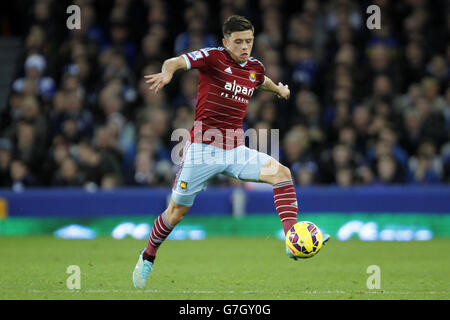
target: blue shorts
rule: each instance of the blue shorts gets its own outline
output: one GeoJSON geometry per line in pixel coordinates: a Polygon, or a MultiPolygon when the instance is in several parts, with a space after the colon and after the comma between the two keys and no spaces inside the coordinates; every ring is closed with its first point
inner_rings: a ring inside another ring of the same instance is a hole
{"type": "Polygon", "coordinates": [[[218,174],[222,174],[244,181],[251,181],[258,182],[261,169],[266,162],[273,158],[266,154],[242,145],[233,149],[227,150],[203,143],[190,143],[184,150],[184,155],[181,167],[177,174],[172,191],[172,199],[178,204],[190,207],[192,206],[197,193],[206,189],[209,180],[218,174]]]}

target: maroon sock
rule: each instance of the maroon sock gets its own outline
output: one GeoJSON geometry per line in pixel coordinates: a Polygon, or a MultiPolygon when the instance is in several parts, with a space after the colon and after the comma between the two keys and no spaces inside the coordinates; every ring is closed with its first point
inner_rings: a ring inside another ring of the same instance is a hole
{"type": "Polygon", "coordinates": [[[173,229],[174,227],[168,222],[164,212],[156,218],[153,224],[152,230],[147,246],[145,250],[146,256],[155,257],[158,249],[161,244],[167,237],[173,229]]]}
{"type": "Polygon", "coordinates": [[[288,180],[273,185],[274,201],[275,206],[281,221],[285,235],[291,227],[297,222],[298,204],[294,186],[292,180],[288,180]]]}

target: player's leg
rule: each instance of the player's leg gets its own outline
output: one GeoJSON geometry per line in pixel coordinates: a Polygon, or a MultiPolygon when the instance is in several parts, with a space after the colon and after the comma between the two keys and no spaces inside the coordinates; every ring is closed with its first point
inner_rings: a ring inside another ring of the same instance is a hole
{"type": "Polygon", "coordinates": [[[289,168],[283,165],[273,158],[265,163],[262,167],[259,174],[259,181],[271,184],[273,187],[274,204],[282,223],[283,229],[286,234],[291,227],[297,222],[298,206],[297,198],[290,170],[289,168]]]}
{"type": "MultiPolygon", "coordinates": [[[[277,211],[281,220],[285,234],[286,234],[291,227],[297,222],[298,204],[294,185],[293,184],[291,173],[288,168],[272,158],[263,165],[260,172],[259,179],[262,182],[270,183],[273,187],[274,203],[277,211]]],[[[325,245],[330,238],[329,234],[323,234],[323,245],[325,245]]],[[[288,249],[286,249],[287,255],[295,260],[297,259],[292,255],[288,249]]]]}
{"type": "Polygon", "coordinates": [[[228,165],[224,174],[231,176],[244,181],[249,181],[269,183],[273,186],[274,198],[275,206],[281,220],[285,234],[297,221],[297,212],[298,210],[297,199],[290,170],[285,166],[281,164],[274,158],[266,154],[244,146],[241,146],[228,152],[234,152],[233,157],[236,161],[228,165]]]}
{"type": "Polygon", "coordinates": [[[169,204],[166,210],[156,218],[153,224],[152,231],[148,241],[147,246],[141,253],[133,273],[133,283],[136,288],[144,288],[148,278],[153,269],[154,262],[156,255],[156,253],[162,243],[168,236],[176,225],[180,222],[185,214],[189,211],[190,207],[178,204],[171,199],[169,204]]]}
{"type": "Polygon", "coordinates": [[[142,252],[140,256],[133,275],[133,282],[136,288],[144,288],[150,273],[153,269],[153,265],[155,260],[158,249],[174,228],[183,218],[193,204],[196,196],[200,191],[206,189],[208,180],[223,170],[223,165],[206,165],[201,161],[204,153],[208,154],[212,147],[194,143],[189,146],[186,150],[186,156],[182,166],[175,180],[173,188],[170,202],[166,210],[156,218],[153,224],[152,231],[148,241],[147,246],[142,252]],[[189,159],[192,161],[185,160],[189,159]]]}
{"type": "Polygon", "coordinates": [[[274,185],[286,181],[292,181],[292,176],[289,168],[283,165],[273,158],[272,158],[263,164],[259,173],[259,179],[258,177],[259,182],[270,183],[268,184],[274,185]]]}
{"type": "Polygon", "coordinates": [[[198,143],[193,143],[186,147],[183,163],[175,179],[172,191],[172,195],[168,207],[154,222],[148,244],[144,253],[144,259],[154,262],[157,250],[161,244],[167,237],[173,229],[183,218],[193,204],[196,196],[200,191],[206,189],[207,181],[213,176],[220,172],[221,168],[213,165],[206,165],[203,160],[206,154],[214,147],[198,143]]]}
{"type": "Polygon", "coordinates": [[[186,206],[176,203],[172,198],[166,210],[156,218],[154,222],[152,227],[152,231],[145,250],[143,254],[143,258],[151,262],[154,262],[156,255],[156,253],[159,248],[161,244],[169,235],[175,226],[181,221],[184,216],[189,210],[191,206],[186,206]]]}

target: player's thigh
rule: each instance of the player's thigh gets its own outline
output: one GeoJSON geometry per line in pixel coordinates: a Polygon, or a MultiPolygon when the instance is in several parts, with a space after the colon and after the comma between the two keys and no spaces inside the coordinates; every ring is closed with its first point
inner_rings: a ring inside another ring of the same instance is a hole
{"type": "Polygon", "coordinates": [[[172,200],[176,203],[187,207],[191,207],[197,194],[201,191],[206,189],[209,180],[224,170],[224,164],[205,161],[200,158],[208,158],[208,154],[206,157],[201,157],[200,154],[204,154],[210,152],[210,146],[200,146],[200,144],[193,144],[187,151],[186,159],[178,173],[172,189],[172,200]]]}
{"type": "MultiPolygon", "coordinates": [[[[265,153],[243,146],[233,149],[233,161],[228,161],[226,170],[223,173],[227,175],[243,181],[247,181],[264,182],[260,180],[260,173],[263,167],[272,161],[277,161],[272,157],[265,153]]],[[[231,155],[227,159],[231,159],[231,155]]]]}

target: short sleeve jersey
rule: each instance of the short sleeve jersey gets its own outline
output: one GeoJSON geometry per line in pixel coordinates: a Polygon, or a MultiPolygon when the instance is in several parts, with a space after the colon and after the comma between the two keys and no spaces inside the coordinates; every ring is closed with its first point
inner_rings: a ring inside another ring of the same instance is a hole
{"type": "Polygon", "coordinates": [[[197,101],[193,128],[191,130],[191,142],[200,142],[217,146],[226,149],[231,149],[244,144],[243,121],[249,101],[258,86],[264,82],[264,75],[265,69],[262,63],[256,59],[251,57],[244,63],[240,64],[234,60],[224,47],[206,48],[181,55],[186,61],[187,69],[197,68],[199,72],[199,79],[197,101]]]}

